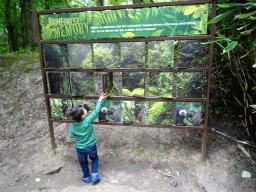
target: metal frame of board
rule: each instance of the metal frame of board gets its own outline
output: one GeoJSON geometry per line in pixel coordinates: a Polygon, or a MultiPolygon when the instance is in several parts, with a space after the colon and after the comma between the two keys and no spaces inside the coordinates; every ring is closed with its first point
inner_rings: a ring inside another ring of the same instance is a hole
{"type": "Polygon", "coordinates": [[[146,101],[179,102],[201,102],[205,103],[205,113],[203,126],[186,126],[164,125],[158,125],[138,124],[130,123],[132,124],[110,122],[106,123],[98,122],[94,122],[94,124],[101,124],[121,126],[127,126],[161,128],[188,129],[203,130],[202,145],[202,159],[206,160],[206,149],[208,125],[208,120],[209,102],[212,66],[214,44],[210,42],[209,49],[209,62],[207,67],[199,68],[157,68],[133,69],[129,68],[102,69],[74,68],[46,68],[46,67],[43,55],[43,44],[70,44],[93,43],[134,42],[160,41],[171,40],[202,40],[202,39],[211,41],[214,40],[215,28],[215,24],[211,24],[209,34],[205,35],[182,36],[164,37],[145,37],[125,38],[103,39],[75,40],[41,40],[41,32],[39,22],[39,14],[63,13],[87,11],[96,11],[141,8],[158,7],[165,6],[186,5],[211,3],[212,9],[210,20],[216,16],[216,0],[196,0],[194,1],[183,1],[159,3],[141,4],[126,5],[97,7],[64,9],[48,10],[35,11],[35,17],[37,30],[38,44],[41,66],[42,76],[44,88],[44,92],[48,117],[49,128],[52,145],[52,149],[56,148],[55,138],[54,135],[53,122],[71,123],[75,121],[70,120],[52,119],[51,113],[50,98],[69,99],[98,99],[99,96],[93,95],[77,96],[57,94],[49,94],[47,83],[47,78],[46,73],[49,72],[157,72],[207,72],[207,90],[206,97],[202,98],[182,98],[142,97],[114,96],[109,96],[107,100],[128,100],[137,101],[141,100],[146,101]]]}

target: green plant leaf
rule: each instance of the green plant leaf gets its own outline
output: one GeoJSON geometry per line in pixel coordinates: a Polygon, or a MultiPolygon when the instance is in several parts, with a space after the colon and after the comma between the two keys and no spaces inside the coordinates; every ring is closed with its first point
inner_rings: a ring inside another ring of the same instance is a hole
{"type": "Polygon", "coordinates": [[[223,51],[225,49],[224,46],[223,47],[220,43],[216,42],[216,44],[220,46],[223,51]]]}
{"type": "Polygon", "coordinates": [[[222,38],[225,38],[225,36],[217,32],[216,33],[217,35],[222,38]]]}
{"type": "Polygon", "coordinates": [[[226,38],[216,38],[215,40],[211,41],[209,41],[201,44],[208,44],[217,42],[222,41],[232,41],[230,39],[226,38]]]}
{"type": "Polygon", "coordinates": [[[254,11],[252,12],[240,15],[238,15],[234,18],[238,19],[242,19],[247,18],[251,16],[256,14],[256,11],[254,11]]]}
{"type": "Polygon", "coordinates": [[[236,9],[233,9],[217,16],[214,18],[209,22],[207,23],[209,24],[216,23],[228,16],[236,11],[236,9]]]}
{"type": "Polygon", "coordinates": [[[236,46],[238,42],[236,41],[232,41],[232,42],[228,44],[228,46],[223,50],[224,54],[226,52],[228,52],[234,49],[236,46]]]}
{"type": "Polygon", "coordinates": [[[10,110],[11,113],[15,108],[16,107],[12,107],[10,110]]]}
{"type": "Polygon", "coordinates": [[[230,4],[217,4],[218,7],[225,8],[235,7],[248,6],[248,4],[233,3],[232,3],[228,3],[230,4]]]}

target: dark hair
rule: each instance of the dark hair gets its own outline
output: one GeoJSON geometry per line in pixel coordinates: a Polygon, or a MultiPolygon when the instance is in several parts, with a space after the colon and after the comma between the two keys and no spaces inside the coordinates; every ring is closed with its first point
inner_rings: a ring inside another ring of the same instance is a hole
{"type": "Polygon", "coordinates": [[[82,120],[82,116],[84,113],[83,107],[82,105],[78,105],[74,107],[73,107],[70,112],[69,114],[72,120],[75,120],[77,122],[81,122],[82,120]]]}

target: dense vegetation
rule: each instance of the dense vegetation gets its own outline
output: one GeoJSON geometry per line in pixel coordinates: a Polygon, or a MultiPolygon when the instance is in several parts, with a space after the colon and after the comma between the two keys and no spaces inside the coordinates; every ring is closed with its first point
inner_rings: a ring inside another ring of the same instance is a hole
{"type": "MultiPolygon", "coordinates": [[[[237,0],[233,0],[231,4],[226,0],[218,0],[217,16],[212,22],[216,22],[216,33],[211,90],[211,105],[212,113],[221,116],[231,111],[233,117],[239,118],[238,121],[243,129],[247,134],[251,141],[256,141],[255,129],[256,119],[251,106],[256,103],[255,90],[256,68],[252,65],[256,64],[255,49],[256,38],[255,33],[255,3],[251,0],[242,3],[237,0]]],[[[93,6],[114,5],[129,3],[138,3],[161,2],[157,0],[150,0],[129,2],[125,0],[95,1],[89,1],[86,3],[80,0],[71,1],[67,0],[55,0],[51,1],[41,0],[27,1],[29,0],[0,0],[0,53],[5,55],[1,55],[1,68],[5,68],[8,62],[3,63],[2,60],[7,60],[11,55],[6,53],[14,52],[19,53],[24,52],[31,53],[30,50],[36,47],[36,34],[33,22],[33,10],[53,9],[64,8],[93,6]]],[[[174,66],[175,62],[175,55],[168,50],[175,48],[175,43],[171,41],[162,45],[157,42],[149,42],[145,45],[133,44],[132,46],[120,45],[114,45],[108,49],[104,46],[95,44],[84,48],[84,58],[75,59],[80,47],[66,48],[70,50],[69,63],[77,67],[82,60],[82,67],[93,67],[91,57],[99,64],[98,68],[102,66],[104,62],[114,66],[119,64],[128,67],[134,64],[134,60],[138,64],[147,63],[148,67],[165,67],[174,66]],[[146,55],[141,54],[139,50],[144,48],[142,46],[147,47],[146,55]],[[135,54],[130,48],[137,45],[135,54]],[[123,54],[117,53],[120,46],[123,54]],[[95,56],[90,55],[93,48],[95,56]]],[[[197,90],[197,96],[203,94],[202,85],[204,74],[200,73],[188,74],[178,74],[173,80],[173,74],[169,73],[150,73],[150,78],[148,92],[149,96],[161,96],[170,97],[174,94],[170,91],[173,81],[177,81],[177,96],[187,96],[194,97],[189,83],[193,82],[197,90]]],[[[177,64],[199,66],[203,65],[208,60],[204,56],[208,49],[203,44],[196,42],[179,42],[184,45],[182,49],[179,47],[177,58],[177,64]],[[199,64],[188,51],[197,49],[196,58],[201,58],[199,64]],[[182,60],[185,56],[186,60],[182,60]]],[[[155,104],[151,103],[150,108],[152,112],[149,116],[150,122],[161,124],[171,124],[163,117],[166,115],[170,116],[173,111],[163,108],[168,106],[163,103],[159,103],[155,104]],[[161,108],[162,113],[158,112],[161,108]]],[[[140,89],[144,82],[140,81],[134,84],[134,87],[124,84],[123,95],[142,96],[148,93],[140,89]]],[[[66,87],[70,86],[68,83],[70,77],[65,77],[67,80],[63,82],[66,87]]],[[[73,78],[82,79],[86,77],[79,76],[73,78]]],[[[122,78],[128,78],[131,76],[125,76],[122,78]]],[[[135,73],[131,75],[139,75],[135,73]]]]}
{"type": "Polygon", "coordinates": [[[256,84],[256,71],[255,67],[256,59],[256,52],[255,47],[256,43],[255,24],[255,16],[256,12],[255,1],[251,0],[247,0],[246,3],[236,0],[231,3],[225,0],[218,1],[217,17],[211,22],[216,22],[216,32],[213,68],[211,94],[211,106],[215,113],[222,115],[230,111],[229,115],[234,116],[232,113],[239,118],[238,123],[247,134],[251,141],[256,142],[255,126],[256,122],[255,114],[252,107],[250,106],[256,103],[256,94],[255,90],[256,84]]]}

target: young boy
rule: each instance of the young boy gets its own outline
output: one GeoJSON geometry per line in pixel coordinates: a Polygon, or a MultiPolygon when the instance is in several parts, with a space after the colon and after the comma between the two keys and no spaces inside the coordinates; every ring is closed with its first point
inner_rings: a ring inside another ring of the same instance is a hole
{"type": "Polygon", "coordinates": [[[87,116],[87,111],[82,105],[78,105],[74,107],[71,110],[69,114],[71,118],[72,119],[76,121],[76,122],[71,125],[69,136],[72,138],[77,137],[76,144],[76,148],[79,161],[80,164],[83,172],[82,180],[87,183],[89,183],[92,181],[97,181],[101,178],[99,174],[97,173],[98,169],[98,159],[96,143],[96,137],[94,133],[93,127],[92,125],[94,120],[97,116],[100,110],[102,102],[102,100],[106,99],[106,94],[102,93],[100,97],[99,98],[98,102],[94,111],[91,115],[87,116]],[[88,153],[89,157],[92,161],[92,176],[90,179],[90,175],[88,165],[87,155],[88,153]]]}

